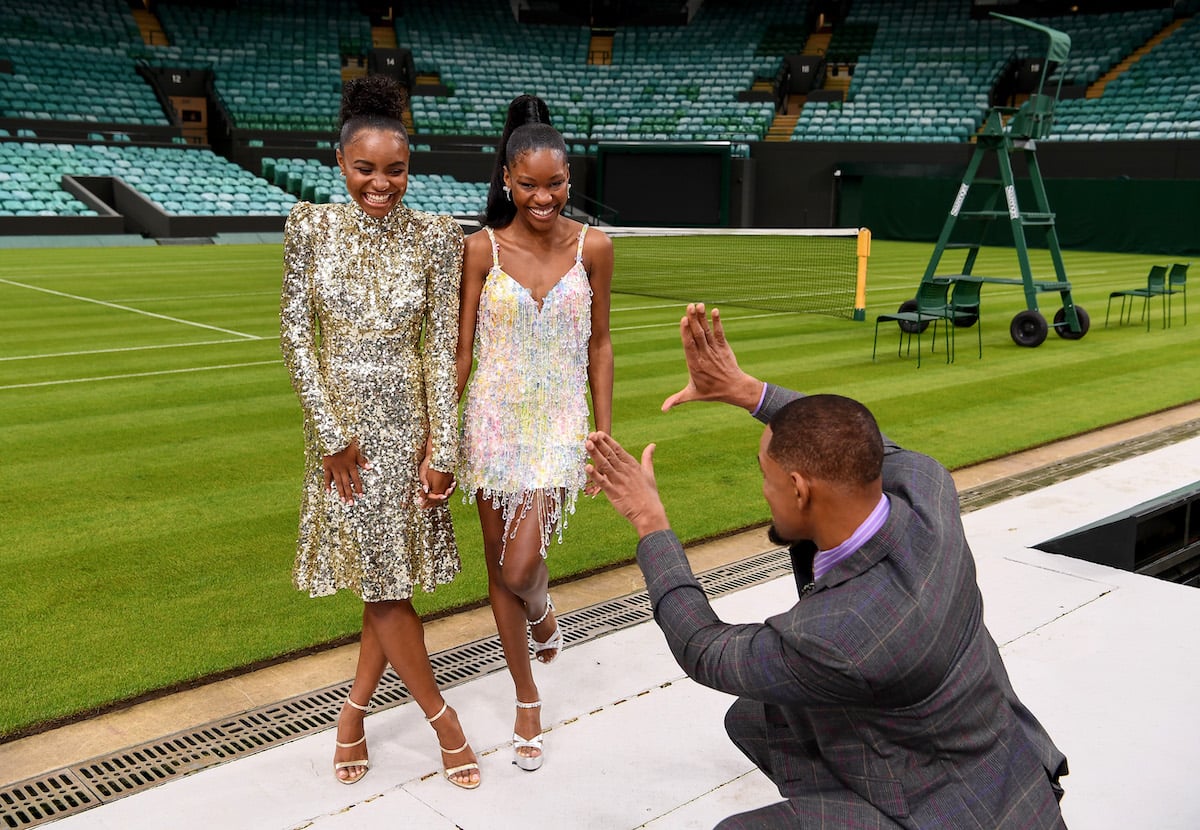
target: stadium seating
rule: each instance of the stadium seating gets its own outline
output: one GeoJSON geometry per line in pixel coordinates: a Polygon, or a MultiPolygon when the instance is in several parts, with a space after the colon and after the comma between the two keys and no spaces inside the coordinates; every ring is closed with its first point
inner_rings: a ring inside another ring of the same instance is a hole
{"type": "Polygon", "coordinates": [[[128,8],[95,0],[7,0],[0,8],[0,55],[13,63],[13,74],[0,74],[0,116],[26,119],[160,125],[170,124],[148,83],[136,73],[135,60],[141,53],[141,38],[128,8]]]}
{"type": "Polygon", "coordinates": [[[233,6],[200,5],[181,2],[160,2],[154,5],[171,45],[145,45],[127,6],[95,0],[8,0],[0,10],[0,55],[14,62],[14,75],[0,74],[0,115],[20,118],[165,125],[170,123],[149,84],[135,72],[137,63],[186,69],[212,69],[216,89],[238,127],[253,129],[330,130],[334,126],[341,93],[341,55],[363,55],[370,47],[370,23],[352,0],[287,2],[280,0],[244,0],[233,6]]]}
{"type": "MultiPolygon", "coordinates": [[[[322,165],[317,159],[264,158],[261,178],[204,149],[107,144],[69,144],[0,140],[0,216],[93,216],[97,213],[60,186],[62,175],[118,177],[168,213],[176,216],[285,215],[297,200],[344,203],[349,200],[337,166],[322,165]]],[[[411,175],[404,203],[415,209],[464,216],[479,214],[486,203],[487,183],[459,182],[447,175],[411,175]]]]}
{"type": "MultiPolygon", "coordinates": [[[[262,164],[262,177],[301,199],[318,203],[347,203],[349,199],[338,167],[323,165],[316,159],[282,158],[264,158],[262,164]]],[[[473,216],[482,212],[486,201],[488,186],[487,182],[459,182],[450,176],[435,174],[414,174],[409,176],[408,188],[403,201],[408,207],[418,210],[462,216],[473,216]]]]}
{"type": "Polygon", "coordinates": [[[520,92],[534,92],[546,99],[567,140],[762,140],[775,112],[771,101],[739,102],[737,93],[750,89],[756,78],[774,78],[786,51],[795,51],[796,34],[783,38],[787,23],[804,19],[804,1],[704,5],[688,26],[643,26],[619,28],[614,39],[611,65],[588,65],[589,30],[584,27],[518,25],[507,2],[493,0],[492,4],[424,0],[405,4],[405,14],[396,21],[398,43],[412,49],[418,74],[436,74],[455,93],[450,96],[416,96],[411,104],[417,133],[494,135],[501,131],[508,101],[520,92]]]}
{"type": "Polygon", "coordinates": [[[93,211],[61,187],[62,175],[116,176],[170,214],[181,216],[208,216],[256,214],[277,215],[286,213],[296,198],[207,149],[107,144],[67,144],[25,141],[1,141],[0,146],[0,215],[14,216],[95,215],[93,211]]]}
{"type": "Polygon", "coordinates": [[[371,45],[369,21],[351,0],[244,0],[229,8],[178,2],[160,2],[154,6],[172,45],[145,47],[148,59],[157,65],[196,69],[213,69],[215,88],[238,127],[251,129],[334,130],[341,92],[341,55],[364,55],[371,45]]]}
{"type": "Polygon", "coordinates": [[[1200,17],[1193,17],[1105,87],[1101,97],[1060,101],[1056,110],[1053,139],[1065,140],[1200,139],[1200,75],[1195,56],[1200,53],[1200,17]]]}
{"type": "MultiPolygon", "coordinates": [[[[837,45],[837,55],[857,54],[853,77],[845,103],[812,102],[805,105],[792,135],[795,141],[967,141],[977,131],[988,109],[990,92],[1012,57],[1039,57],[1046,51],[1043,35],[993,19],[971,20],[969,5],[955,0],[935,0],[913,8],[879,0],[857,0],[844,26],[853,33],[851,42],[837,45]]],[[[1058,76],[1072,84],[1089,84],[1144,42],[1171,19],[1167,8],[1145,11],[1039,18],[1041,22],[1072,36],[1072,54],[1049,83],[1057,85],[1058,76]]]]}
{"type": "MultiPolygon", "coordinates": [[[[276,157],[262,179],[205,149],[139,145],[155,132],[136,128],[171,123],[138,66],[212,69],[216,92],[239,130],[319,131],[332,141],[342,84],[342,56],[364,54],[371,46],[370,21],[355,0],[241,0],[234,4],[163,0],[153,5],[170,45],[146,45],[128,7],[110,0],[9,0],[0,7],[0,118],[21,119],[0,130],[0,215],[86,215],[88,208],[60,187],[61,174],[118,175],[175,215],[284,214],[295,200],[345,201],[344,188],[335,168],[276,157]],[[55,122],[77,122],[78,140],[56,138],[55,122]]],[[[593,152],[596,141],[732,141],[737,156],[747,156],[775,119],[773,100],[738,100],[779,73],[782,57],[804,50],[809,0],[706,0],[686,25],[621,26],[614,32],[609,63],[589,64],[592,31],[586,26],[521,24],[507,0],[410,0],[394,19],[399,46],[411,48],[418,74],[434,74],[451,94],[413,97],[414,135],[463,137],[457,148],[492,153],[512,96],[531,91],[546,98],[573,154],[593,152]]],[[[796,141],[966,142],[973,139],[988,108],[991,91],[1012,58],[1042,55],[1042,35],[1001,21],[971,18],[968,0],[899,4],[886,0],[854,0],[847,19],[837,24],[826,57],[853,70],[845,102],[807,101],[790,136],[796,141]]],[[[1200,15],[1187,21],[1104,87],[1100,97],[1060,100],[1050,140],[1200,140],[1200,15]]],[[[1049,78],[1049,86],[1092,84],[1170,23],[1174,15],[1200,12],[1200,0],[1183,0],[1170,8],[1037,18],[1072,37],[1071,57],[1049,78]]],[[[406,202],[415,208],[470,216],[482,208],[487,185],[414,174],[406,202]]],[[[242,146],[265,146],[260,133],[242,146]]]]}

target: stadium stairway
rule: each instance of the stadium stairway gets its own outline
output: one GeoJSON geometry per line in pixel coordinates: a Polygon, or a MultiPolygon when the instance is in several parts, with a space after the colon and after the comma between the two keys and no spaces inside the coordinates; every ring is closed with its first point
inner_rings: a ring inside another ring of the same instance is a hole
{"type": "Polygon", "coordinates": [[[1086,89],[1086,98],[1092,99],[1101,97],[1108,84],[1119,77],[1171,34],[1187,22],[1184,18],[1179,18],[1170,22],[1162,29],[1149,38],[1145,43],[1106,72],[1086,89]]]}
{"type": "Polygon", "coordinates": [[[371,26],[371,43],[373,48],[380,48],[395,49],[398,45],[394,28],[390,26],[371,26]]]}
{"type": "Polygon", "coordinates": [[[149,45],[170,46],[170,41],[158,17],[149,8],[132,8],[131,12],[141,34],[144,43],[149,45]]]}
{"type": "Polygon", "coordinates": [[[798,112],[794,114],[777,113],[772,123],[767,132],[765,139],[767,141],[790,141],[800,116],[798,112]]]}
{"type": "Polygon", "coordinates": [[[614,36],[610,31],[600,32],[592,30],[588,51],[588,64],[595,66],[606,66],[612,64],[614,36]]]}

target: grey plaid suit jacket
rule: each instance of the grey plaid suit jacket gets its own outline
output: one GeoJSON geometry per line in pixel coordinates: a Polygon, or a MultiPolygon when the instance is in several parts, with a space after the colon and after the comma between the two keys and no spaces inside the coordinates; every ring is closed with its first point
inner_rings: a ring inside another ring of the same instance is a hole
{"type": "MultiPolygon", "coordinates": [[[[638,544],[638,561],[645,575],[656,619],[681,667],[699,683],[741,697],[729,717],[752,718],[766,748],[758,762],[787,799],[791,827],[1044,828],[1064,826],[1051,780],[1066,772],[1066,759],[1014,692],[997,647],[985,626],[973,559],[963,531],[957,494],[949,471],[929,457],[903,449],[886,439],[882,484],[891,504],[888,522],[860,551],[838,564],[789,610],[754,625],[727,625],[716,617],[673,532],[647,534],[638,544]]],[[[799,394],[770,385],[757,417],[764,422],[799,394]]],[[[811,542],[805,555],[792,555],[811,574],[811,542]]]]}

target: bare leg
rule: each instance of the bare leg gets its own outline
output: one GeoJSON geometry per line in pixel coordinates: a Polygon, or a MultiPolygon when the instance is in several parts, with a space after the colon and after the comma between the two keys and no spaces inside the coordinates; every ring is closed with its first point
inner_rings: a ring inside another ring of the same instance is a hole
{"type": "MultiPolygon", "coordinates": [[[[547,609],[548,570],[540,552],[540,531],[534,509],[518,524],[515,537],[506,539],[503,516],[482,493],[476,493],[476,500],[480,516],[489,581],[489,600],[518,701],[530,704],[540,699],[533,677],[526,631],[526,622],[540,618],[547,609]],[[504,565],[499,564],[503,553],[504,565]]],[[[514,732],[524,738],[531,739],[541,734],[540,710],[536,708],[518,709],[514,732]]],[[[557,623],[552,612],[533,632],[540,641],[551,635],[557,623]]],[[[540,752],[532,747],[520,747],[517,752],[526,757],[536,757],[540,752]]]]}
{"type": "MultiPolygon", "coordinates": [[[[372,628],[383,654],[396,671],[427,719],[438,715],[445,702],[437,685],[429,659],[424,639],[423,625],[409,600],[366,603],[364,613],[364,646],[366,627],[372,628]]],[[[455,710],[448,708],[432,725],[442,748],[455,749],[467,743],[455,710]]],[[[448,768],[477,761],[471,747],[467,746],[459,752],[442,752],[443,766],[448,768]]],[[[479,771],[475,769],[455,773],[454,780],[461,784],[471,784],[479,782],[479,771]]]]}
{"type": "MultiPolygon", "coordinates": [[[[387,665],[387,661],[374,628],[370,625],[364,608],[363,624],[359,655],[354,679],[348,698],[360,706],[368,705],[387,665]]],[[[366,735],[363,720],[366,713],[348,704],[344,704],[339,717],[336,742],[347,744],[353,743],[366,735]]],[[[365,743],[350,747],[335,747],[334,763],[356,760],[365,760],[368,756],[365,743]]],[[[336,769],[336,776],[343,781],[358,780],[366,771],[365,766],[336,769]]]]}

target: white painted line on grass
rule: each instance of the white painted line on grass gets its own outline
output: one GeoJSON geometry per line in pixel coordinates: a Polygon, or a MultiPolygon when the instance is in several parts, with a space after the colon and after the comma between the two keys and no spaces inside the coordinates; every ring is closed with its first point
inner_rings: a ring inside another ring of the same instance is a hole
{"type": "MultiPolygon", "coordinates": [[[[654,305],[633,306],[618,308],[614,306],[611,310],[612,313],[619,313],[635,311],[655,310],[679,307],[686,307],[686,303],[677,301],[654,305]]],[[[619,292],[613,292],[614,294],[619,292]]]]}
{"type": "Polygon", "coordinates": [[[219,327],[146,311],[132,307],[35,286],[0,278],[1,283],[88,303],[130,312],[150,317],[220,332],[250,339],[260,339],[256,336],[219,327]]]}
{"type": "Polygon", "coordinates": [[[178,369],[93,377],[68,379],[20,384],[13,384],[0,386],[0,391],[7,390],[94,382],[188,373],[216,370],[233,369],[276,364],[282,363],[281,359],[274,360],[178,369]]]}
{"type": "MultiPolygon", "coordinates": [[[[242,343],[249,342],[243,338],[209,341],[201,341],[172,344],[161,344],[131,347],[125,347],[27,355],[4,356],[0,358],[0,362],[11,361],[80,356],[165,349],[200,346],[242,343]]],[[[259,340],[276,339],[278,336],[273,335],[268,338],[259,336],[252,339],[259,340]]]]}
{"type": "Polygon", "coordinates": [[[257,296],[269,296],[278,297],[281,293],[277,290],[270,291],[232,292],[200,294],[174,295],[161,295],[137,297],[114,298],[113,302],[129,303],[134,302],[152,302],[181,301],[205,299],[214,299],[257,296]]]}
{"type": "MultiPolygon", "coordinates": [[[[785,316],[796,314],[798,312],[773,312],[757,314],[735,315],[721,311],[721,318],[723,323],[728,320],[737,320],[754,319],[785,316]]],[[[670,322],[655,323],[636,326],[612,327],[611,332],[617,332],[661,328],[669,328],[678,330],[680,324],[678,320],[670,322]]]]}

